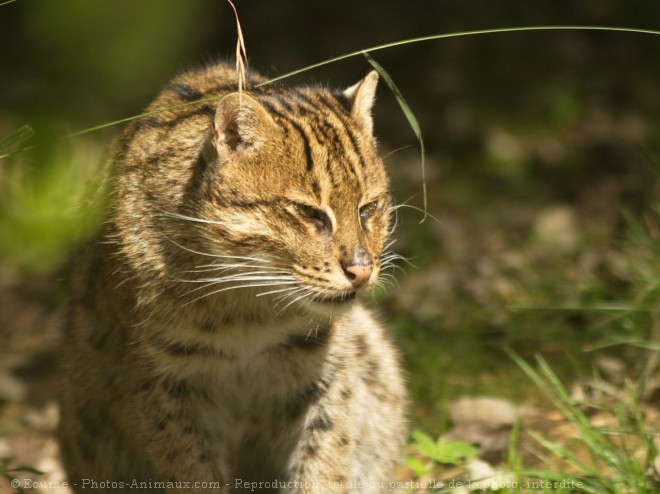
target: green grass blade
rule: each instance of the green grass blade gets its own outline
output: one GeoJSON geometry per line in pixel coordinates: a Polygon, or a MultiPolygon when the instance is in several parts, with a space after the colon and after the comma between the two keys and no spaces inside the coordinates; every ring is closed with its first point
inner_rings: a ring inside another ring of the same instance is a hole
{"type": "Polygon", "coordinates": [[[580,435],[579,439],[586,445],[594,461],[599,459],[611,467],[614,473],[625,470],[628,459],[617,447],[607,435],[603,435],[600,431],[592,425],[589,419],[579,408],[575,406],[569,394],[545,360],[537,355],[537,362],[541,370],[542,376],[540,376],[541,381],[546,383],[544,390],[547,396],[551,398],[564,416],[577,428],[580,435]]]}
{"type": "MultiPolygon", "coordinates": [[[[627,391],[628,401],[630,405],[630,412],[632,415],[632,422],[633,434],[642,439],[645,454],[643,463],[631,460],[632,467],[638,469],[638,478],[645,480],[646,474],[650,469],[654,468],[653,463],[658,454],[658,448],[646,425],[646,419],[640,403],[638,394],[635,386],[629,383],[627,386],[627,391]]],[[[630,455],[631,459],[634,456],[630,455]]]]}
{"type": "Polygon", "coordinates": [[[98,125],[94,127],[88,128],[65,135],[63,138],[68,139],[72,138],[106,128],[130,121],[171,111],[195,105],[203,104],[209,102],[219,101],[222,97],[220,96],[213,96],[215,97],[206,98],[170,106],[133,116],[98,125]]]}
{"type": "Polygon", "coordinates": [[[556,457],[561,459],[569,465],[576,469],[578,471],[588,475],[595,475],[597,472],[591,468],[567,449],[553,442],[542,437],[534,432],[530,432],[530,436],[556,457]]]}
{"type": "MultiPolygon", "coordinates": [[[[465,31],[431,35],[406,39],[374,46],[341,55],[294,70],[256,85],[255,88],[271,84],[311,70],[343,60],[370,53],[396,47],[423,42],[461,37],[494,34],[522,32],[545,31],[597,31],[641,34],[660,35],[660,31],[656,30],[611,26],[565,25],[548,25],[542,26],[513,27],[465,31]]],[[[68,139],[159,113],[190,105],[198,104],[211,100],[217,100],[217,98],[210,98],[201,100],[189,102],[161,109],[156,111],[132,116],[80,130],[61,137],[64,139],[68,139]]],[[[10,153],[0,154],[0,160],[24,150],[24,148],[10,153]]],[[[10,0],[0,4],[1,6],[16,0],[10,0]]]]}
{"type": "Polygon", "coordinates": [[[603,302],[583,305],[576,304],[554,305],[510,304],[505,307],[512,310],[521,310],[558,311],[583,311],[609,313],[630,313],[635,312],[646,313],[654,310],[653,306],[640,306],[630,302],[603,302]]]}
{"type": "Polygon", "coordinates": [[[401,92],[387,71],[370,55],[366,51],[363,53],[367,60],[383,79],[386,83],[395,97],[418,141],[420,146],[422,181],[423,203],[424,216],[421,222],[425,221],[427,214],[427,193],[425,167],[425,145],[421,128],[415,115],[401,92]]]}
{"type": "MultiPolygon", "coordinates": [[[[87,128],[67,134],[61,137],[62,140],[70,139],[94,132],[100,130],[139,119],[191,106],[202,104],[209,102],[219,101],[221,97],[217,97],[206,98],[162,108],[152,111],[108,122],[92,127],[87,128]]],[[[8,152],[4,154],[0,154],[0,160],[29,149],[24,147],[12,152],[8,152]]],[[[33,148],[36,144],[33,146],[28,147],[33,148]]],[[[0,152],[4,150],[1,148],[0,152]]]]}
{"type": "Polygon", "coordinates": [[[520,472],[522,468],[522,457],[518,454],[518,450],[520,439],[520,435],[521,423],[519,418],[514,423],[509,438],[506,460],[507,468],[516,475],[516,481],[520,481],[520,472]]]}
{"type": "MultiPolygon", "coordinates": [[[[534,434],[531,435],[554,456],[560,458],[578,471],[586,474],[586,478],[602,484],[604,492],[618,493],[623,492],[648,492],[645,486],[647,482],[646,473],[648,466],[641,463],[631,447],[620,434],[612,434],[610,430],[604,430],[593,425],[583,411],[574,404],[566,389],[547,363],[542,357],[537,356],[538,371],[510,350],[506,350],[510,357],[547,396],[576,430],[576,439],[585,446],[590,456],[590,465],[586,464],[567,449],[559,445],[534,434]]],[[[618,402],[609,410],[609,414],[614,418],[624,434],[637,436],[644,442],[647,463],[655,458],[657,450],[645,427],[644,418],[635,395],[631,395],[629,402],[618,402]]]]}
{"type": "Polygon", "coordinates": [[[34,131],[32,127],[28,125],[24,125],[0,141],[0,152],[6,151],[15,146],[24,142],[34,136],[34,131]]]}
{"type": "Polygon", "coordinates": [[[330,64],[343,60],[361,55],[365,52],[370,53],[404,45],[443,39],[480,35],[495,34],[517,32],[544,31],[573,31],[577,30],[588,31],[603,31],[645,34],[660,35],[660,31],[656,30],[609,26],[563,25],[549,25],[545,26],[535,26],[500,28],[466,31],[432,35],[412,38],[373,46],[368,48],[348,53],[295,70],[261,83],[257,87],[269,84],[330,64]]]}
{"type": "MultiPolygon", "coordinates": [[[[568,492],[572,493],[576,492],[594,494],[605,494],[613,491],[601,481],[596,478],[584,476],[578,476],[565,473],[540,470],[522,470],[518,474],[530,482],[537,480],[542,480],[546,482],[556,482],[560,484],[563,482],[566,485],[565,489],[558,492],[568,492]]],[[[555,491],[553,488],[551,492],[555,491]]]]}

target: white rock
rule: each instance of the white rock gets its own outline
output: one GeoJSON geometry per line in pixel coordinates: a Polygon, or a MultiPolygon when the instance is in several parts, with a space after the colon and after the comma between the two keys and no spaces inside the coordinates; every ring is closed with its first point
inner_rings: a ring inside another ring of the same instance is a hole
{"type": "Polygon", "coordinates": [[[547,208],[541,211],[537,216],[533,225],[533,232],[540,242],[555,247],[564,251],[568,251],[572,250],[576,247],[580,237],[577,217],[574,209],[567,205],[558,204],[547,208]]]}
{"type": "Polygon", "coordinates": [[[509,401],[500,398],[488,397],[462,397],[449,405],[449,413],[451,418],[455,425],[477,422],[496,425],[513,425],[519,417],[519,412],[515,405],[509,401]]]}

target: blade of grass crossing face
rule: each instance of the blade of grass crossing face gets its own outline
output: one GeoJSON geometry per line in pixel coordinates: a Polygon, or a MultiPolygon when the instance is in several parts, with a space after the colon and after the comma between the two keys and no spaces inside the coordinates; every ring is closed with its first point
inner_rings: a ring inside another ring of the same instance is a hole
{"type": "Polygon", "coordinates": [[[437,34],[401,40],[374,46],[345,54],[297,69],[259,84],[255,86],[257,87],[273,83],[314,69],[323,66],[364,54],[366,52],[370,53],[400,46],[443,39],[481,35],[521,32],[542,31],[603,31],[642,34],[660,35],[660,31],[655,30],[610,26],[566,25],[547,25],[545,26],[531,26],[488,29],[437,34]]]}
{"type": "Polygon", "coordinates": [[[423,196],[423,205],[424,215],[422,222],[427,218],[427,193],[425,171],[425,146],[422,131],[417,119],[403,95],[387,71],[370,55],[365,51],[363,54],[367,60],[383,79],[386,83],[395,97],[418,141],[420,146],[423,196]]]}
{"type": "MultiPolygon", "coordinates": [[[[553,25],[532,26],[478,30],[438,34],[397,41],[374,46],[334,57],[284,74],[255,85],[255,88],[271,84],[311,70],[343,60],[365,54],[367,52],[373,52],[410,44],[445,39],[481,35],[519,32],[548,31],[598,31],[643,34],[660,35],[660,31],[655,30],[610,26],[553,25]]],[[[87,128],[61,137],[67,139],[148,116],[158,112],[151,112],[137,115],[87,128]]],[[[204,99],[179,105],[175,105],[158,111],[168,111],[183,106],[202,103],[204,99]]],[[[15,152],[0,154],[0,160],[21,151],[25,149],[21,149],[15,152]]],[[[1,6],[16,0],[10,0],[0,4],[1,6]]],[[[217,98],[209,98],[209,100],[217,100],[217,98]]]]}

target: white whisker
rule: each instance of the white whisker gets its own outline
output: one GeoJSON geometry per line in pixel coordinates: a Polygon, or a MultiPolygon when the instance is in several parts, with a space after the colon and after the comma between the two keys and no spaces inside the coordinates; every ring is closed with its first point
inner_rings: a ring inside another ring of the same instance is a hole
{"type": "Polygon", "coordinates": [[[279,268],[274,266],[267,266],[251,264],[217,264],[212,267],[210,265],[202,266],[198,266],[191,270],[187,270],[186,272],[196,273],[213,272],[222,272],[246,268],[250,269],[254,269],[267,270],[270,272],[285,272],[283,268],[279,268]]]}
{"type": "Polygon", "coordinates": [[[397,213],[398,209],[405,208],[413,209],[414,210],[422,213],[431,218],[439,224],[442,224],[442,221],[435,216],[420,208],[412,205],[404,203],[399,204],[391,207],[388,209],[397,213]]]}
{"type": "Polygon", "coordinates": [[[223,223],[219,221],[209,220],[198,218],[188,216],[176,213],[172,213],[167,211],[161,211],[164,216],[193,222],[218,225],[223,225],[223,223]]]}
{"type": "Polygon", "coordinates": [[[394,154],[405,149],[409,148],[413,146],[412,144],[408,145],[405,145],[391,151],[381,158],[384,161],[389,157],[394,154]]]}
{"type": "Polygon", "coordinates": [[[304,291],[306,292],[304,293],[298,297],[292,300],[279,311],[280,314],[293,304],[297,302],[306,298],[311,298],[314,294],[308,291],[304,291]]]}
{"type": "MultiPolygon", "coordinates": [[[[228,259],[235,260],[233,259],[242,260],[252,261],[259,262],[270,263],[269,259],[257,257],[247,256],[243,256],[224,254],[206,254],[217,258],[224,259],[228,259]]],[[[207,265],[203,265],[202,267],[210,267],[216,264],[212,263],[207,265]]]]}
{"type": "Polygon", "coordinates": [[[411,261],[411,259],[399,254],[390,251],[381,255],[381,263],[384,265],[392,265],[395,260],[400,260],[404,262],[415,269],[416,267],[411,261]]]}
{"type": "MultiPolygon", "coordinates": [[[[248,279],[222,280],[208,281],[203,285],[189,291],[183,296],[187,296],[195,292],[209,288],[224,283],[233,282],[238,283],[233,286],[226,289],[246,287],[247,286],[240,283],[244,282],[260,282],[264,283],[264,286],[275,286],[292,285],[298,282],[294,280],[289,280],[271,279],[264,277],[256,277],[253,279],[248,279]]],[[[225,291],[224,289],[219,291],[225,291]]]]}
{"type": "Polygon", "coordinates": [[[269,295],[278,293],[289,292],[296,289],[295,285],[294,287],[288,287],[276,290],[273,290],[259,293],[256,295],[257,297],[269,295]]]}
{"type": "Polygon", "coordinates": [[[184,246],[175,241],[168,236],[165,236],[166,239],[175,245],[184,250],[191,253],[207,257],[211,257],[215,258],[222,257],[222,256],[214,254],[206,253],[194,250],[184,246]]]}
{"type": "MultiPolygon", "coordinates": [[[[242,288],[270,287],[273,286],[279,286],[283,283],[270,283],[262,282],[260,283],[253,283],[249,284],[237,285],[226,287],[216,290],[210,292],[202,295],[188,302],[183,305],[188,305],[204,298],[212,296],[219,293],[231,290],[242,288]]],[[[197,290],[196,289],[185,295],[187,295],[197,290]]]]}
{"type": "Polygon", "coordinates": [[[253,271],[251,272],[234,274],[221,277],[208,277],[190,280],[188,279],[173,279],[176,281],[186,283],[219,283],[231,281],[253,281],[270,280],[275,281],[279,280],[286,281],[295,281],[294,277],[285,275],[277,276],[273,276],[273,273],[267,272],[253,271]]]}
{"type": "Polygon", "coordinates": [[[399,285],[398,279],[395,276],[390,273],[383,273],[377,284],[382,282],[384,284],[381,286],[385,287],[385,285],[393,285],[397,287],[398,289],[399,285]]]}
{"type": "Polygon", "coordinates": [[[387,253],[388,249],[394,245],[397,241],[397,239],[393,239],[387,243],[383,248],[382,250],[383,254],[380,255],[387,253]]]}
{"type": "Polygon", "coordinates": [[[287,300],[300,293],[303,293],[308,291],[309,290],[303,287],[292,287],[292,289],[288,292],[290,293],[285,293],[277,298],[278,302],[274,305],[274,308],[276,308],[287,300]]]}

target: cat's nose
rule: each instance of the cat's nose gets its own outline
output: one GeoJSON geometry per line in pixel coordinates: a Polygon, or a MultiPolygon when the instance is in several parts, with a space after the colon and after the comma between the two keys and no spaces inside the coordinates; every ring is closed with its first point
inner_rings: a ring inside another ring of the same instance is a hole
{"type": "Polygon", "coordinates": [[[373,271],[373,265],[354,265],[346,267],[342,265],[343,270],[345,275],[354,287],[358,287],[362,285],[368,281],[373,271]]]}
{"type": "Polygon", "coordinates": [[[364,251],[359,251],[349,262],[341,261],[341,267],[346,277],[351,283],[356,288],[366,283],[371,277],[373,270],[373,264],[368,254],[364,251]]]}

